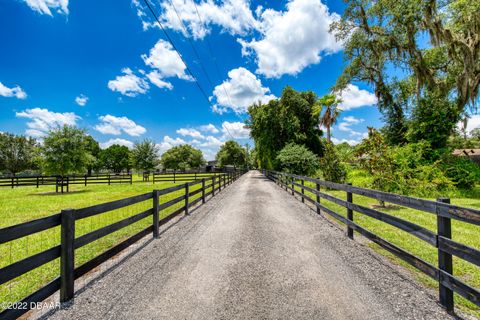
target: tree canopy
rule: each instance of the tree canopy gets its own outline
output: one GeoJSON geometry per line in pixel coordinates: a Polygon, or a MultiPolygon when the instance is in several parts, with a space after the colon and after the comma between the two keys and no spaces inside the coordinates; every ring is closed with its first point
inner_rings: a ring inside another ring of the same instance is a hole
{"type": "Polygon", "coordinates": [[[317,97],[312,91],[302,92],[298,92],[287,86],[283,91],[281,98],[272,100],[266,104],[257,103],[248,108],[250,118],[247,122],[247,126],[251,129],[251,135],[255,142],[256,157],[258,161],[259,166],[265,168],[278,168],[278,163],[276,158],[279,151],[289,143],[303,144],[316,155],[322,155],[323,147],[321,140],[322,132],[318,126],[318,113],[315,113],[315,108],[317,97]]]}
{"type": "Polygon", "coordinates": [[[186,144],[173,147],[162,154],[161,159],[161,163],[164,168],[169,169],[183,170],[191,168],[197,168],[205,164],[206,162],[201,151],[189,145],[186,144]]]}
{"type": "Polygon", "coordinates": [[[21,171],[35,167],[34,161],[36,152],[37,142],[32,138],[5,133],[0,133],[0,170],[5,170],[14,175],[21,171]]]}
{"type": "Polygon", "coordinates": [[[99,156],[103,167],[114,172],[115,173],[119,173],[125,170],[129,171],[132,167],[131,162],[131,151],[125,146],[114,144],[103,150],[102,149],[99,156]]]}
{"type": "Polygon", "coordinates": [[[72,126],[65,125],[65,126],[50,130],[48,134],[44,139],[43,144],[44,168],[47,174],[58,174],[64,176],[73,173],[84,171],[88,163],[88,153],[86,147],[86,135],[85,131],[72,126]]]}
{"type": "Polygon", "coordinates": [[[293,143],[289,143],[278,153],[277,158],[280,167],[283,171],[295,174],[304,175],[310,175],[314,174],[319,167],[319,160],[317,156],[307,148],[304,146],[293,143]]]}
{"type": "Polygon", "coordinates": [[[244,167],[247,163],[247,151],[237,142],[232,140],[228,140],[220,148],[216,155],[217,165],[222,167],[224,166],[231,165],[237,167],[244,167]]]}
{"type": "Polygon", "coordinates": [[[140,142],[136,142],[132,151],[132,155],[133,165],[135,169],[147,171],[154,169],[158,163],[159,159],[158,153],[159,149],[153,141],[146,139],[140,142]]]}

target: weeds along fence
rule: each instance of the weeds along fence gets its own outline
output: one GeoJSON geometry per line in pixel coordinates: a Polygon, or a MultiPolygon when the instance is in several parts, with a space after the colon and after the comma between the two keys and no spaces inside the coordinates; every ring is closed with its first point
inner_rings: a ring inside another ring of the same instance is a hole
{"type": "Polygon", "coordinates": [[[123,199],[79,209],[66,209],[54,215],[28,222],[0,229],[0,312],[0,319],[15,319],[21,316],[59,290],[61,303],[72,299],[80,278],[151,233],[154,238],[158,237],[160,227],[182,213],[188,216],[190,209],[194,206],[203,204],[242,175],[244,171],[237,171],[181,184],[171,187],[146,193],[123,199]]]}
{"type": "Polygon", "coordinates": [[[389,252],[421,271],[439,283],[439,301],[450,313],[454,308],[454,292],[458,294],[477,306],[480,306],[480,291],[468,285],[453,275],[453,255],[476,266],[480,266],[480,251],[456,241],[452,240],[452,219],[473,225],[480,226],[480,211],[478,210],[451,205],[448,198],[440,198],[435,201],[421,199],[384,192],[356,187],[349,184],[342,184],[296,175],[263,170],[264,175],[292,194],[300,196],[302,202],[310,202],[315,206],[318,214],[323,212],[343,223],[347,226],[347,234],[349,238],[353,239],[355,231],[377,244],[389,252]],[[354,220],[354,211],[387,224],[403,231],[419,239],[438,250],[437,257],[438,267],[412,254],[359,225],[354,220]],[[437,228],[435,232],[416,224],[366,206],[354,203],[352,195],[356,195],[417,210],[435,215],[437,220],[437,228]],[[322,191],[321,188],[345,192],[345,200],[322,191]],[[342,207],[346,209],[346,216],[327,207],[327,202],[342,207]]]}

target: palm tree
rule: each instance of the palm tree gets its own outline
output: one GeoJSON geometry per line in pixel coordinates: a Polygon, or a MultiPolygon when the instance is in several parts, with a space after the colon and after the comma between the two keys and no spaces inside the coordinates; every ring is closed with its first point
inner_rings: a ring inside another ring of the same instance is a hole
{"type": "Polygon", "coordinates": [[[331,144],[331,128],[337,121],[338,116],[340,115],[341,111],[338,106],[341,102],[341,100],[337,98],[335,94],[328,94],[318,99],[317,104],[318,105],[317,110],[318,116],[320,117],[319,121],[320,125],[325,126],[327,131],[327,141],[331,144]],[[320,114],[325,107],[323,115],[320,114]]]}

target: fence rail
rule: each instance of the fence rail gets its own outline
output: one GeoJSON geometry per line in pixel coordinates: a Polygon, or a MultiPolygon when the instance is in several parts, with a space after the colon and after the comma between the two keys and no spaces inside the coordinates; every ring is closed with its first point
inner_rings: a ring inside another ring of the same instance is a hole
{"type": "Polygon", "coordinates": [[[480,225],[480,210],[451,205],[448,198],[440,198],[434,201],[405,196],[352,186],[351,184],[341,184],[308,177],[266,170],[261,170],[264,175],[292,194],[300,196],[302,202],[309,201],[317,208],[317,213],[324,212],[347,226],[347,235],[353,239],[353,230],[357,232],[406,262],[428,275],[439,283],[439,301],[451,313],[454,308],[453,292],[455,292],[480,307],[480,292],[453,276],[453,266],[452,255],[480,267],[480,251],[476,249],[452,240],[451,219],[457,220],[476,225],[480,225]],[[438,249],[438,268],[416,256],[382,238],[354,222],[353,212],[360,213],[388,224],[404,231],[420,239],[438,249]],[[359,195],[433,214],[437,216],[437,232],[435,233],[416,224],[374,209],[353,203],[353,194],[359,195]],[[347,209],[347,216],[345,217],[325,206],[321,199],[329,201],[347,209]],[[346,192],[346,200],[341,199],[320,191],[322,187],[346,192]],[[306,181],[315,184],[315,189],[305,185],[306,181]],[[305,195],[305,191],[312,193],[315,199],[305,195]]]}
{"type": "Polygon", "coordinates": [[[235,171],[178,185],[127,198],[80,209],[67,209],[48,217],[0,229],[0,244],[2,244],[46,230],[60,226],[61,244],[48,249],[1,268],[0,269],[0,285],[27,273],[53,260],[60,258],[60,275],[49,283],[17,303],[28,308],[24,309],[13,308],[4,310],[0,314],[0,319],[15,319],[28,312],[31,304],[41,302],[56,292],[60,289],[60,301],[65,302],[73,299],[75,280],[87,273],[141,239],[150,233],[156,238],[159,234],[159,227],[165,224],[183,212],[188,215],[191,207],[199,203],[205,203],[208,196],[213,196],[242,175],[245,171],[235,171]],[[75,268],[75,251],[80,248],[90,243],[148,217],[152,217],[152,223],[147,227],[81,265],[75,268]],[[77,221],[148,200],[152,201],[151,207],[146,210],[124,219],[75,238],[75,228],[77,221]],[[181,190],[184,190],[184,194],[171,200],[161,203],[162,196],[181,190]],[[160,220],[160,212],[183,201],[184,204],[160,220]],[[198,190],[190,191],[190,187],[201,184],[198,190]],[[191,201],[192,196],[202,194],[199,198],[191,201]]]}

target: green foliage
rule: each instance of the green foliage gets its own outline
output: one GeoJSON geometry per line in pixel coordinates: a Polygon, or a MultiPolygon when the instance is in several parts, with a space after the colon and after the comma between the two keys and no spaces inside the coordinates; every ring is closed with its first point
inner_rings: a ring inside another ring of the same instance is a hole
{"type": "Polygon", "coordinates": [[[205,164],[206,162],[201,151],[190,146],[185,144],[173,147],[162,154],[161,159],[161,163],[164,168],[169,169],[177,169],[183,170],[191,168],[197,168],[205,164]]]}
{"type": "Polygon", "coordinates": [[[85,138],[85,148],[89,155],[88,154],[87,170],[89,175],[94,171],[99,171],[101,167],[101,163],[99,157],[101,150],[99,144],[92,136],[88,135],[85,138]]]}
{"type": "Polygon", "coordinates": [[[318,157],[304,146],[292,143],[288,143],[277,155],[277,160],[282,171],[296,174],[301,175],[310,175],[314,174],[319,167],[319,162],[318,157]]]}
{"type": "Polygon", "coordinates": [[[114,172],[115,173],[119,173],[125,170],[129,171],[132,167],[131,162],[131,151],[126,146],[122,146],[117,144],[115,144],[101,151],[99,156],[102,167],[114,172]]]}
{"type": "Polygon", "coordinates": [[[133,167],[140,170],[148,171],[154,169],[158,163],[159,159],[158,154],[158,148],[154,142],[150,140],[146,139],[141,142],[136,142],[132,151],[132,157],[133,167]]]}
{"type": "Polygon", "coordinates": [[[280,99],[273,100],[265,104],[253,104],[248,110],[250,117],[247,124],[251,131],[251,135],[255,142],[256,152],[259,166],[266,169],[278,168],[276,159],[278,152],[282,149],[289,143],[304,144],[307,148],[317,155],[321,155],[323,150],[322,143],[320,139],[322,132],[318,127],[318,111],[316,114],[315,109],[317,98],[313,92],[298,92],[287,86],[283,91],[280,99]]]}
{"type": "Polygon", "coordinates": [[[468,158],[463,156],[459,157],[446,153],[442,158],[442,166],[444,170],[447,177],[454,183],[457,188],[466,189],[470,189],[474,188],[476,183],[480,180],[480,166],[479,166],[468,158]]]}
{"type": "Polygon", "coordinates": [[[72,126],[65,126],[50,130],[48,134],[44,139],[43,147],[44,163],[44,168],[47,174],[52,174],[67,175],[73,173],[83,172],[88,164],[89,158],[89,154],[86,148],[86,136],[85,131],[72,126]]]}
{"type": "Polygon", "coordinates": [[[247,154],[245,149],[240,146],[236,141],[230,140],[224,143],[220,148],[216,156],[216,159],[218,163],[217,165],[221,167],[229,165],[232,165],[236,167],[244,167],[247,163],[247,154]]]}
{"type": "Polygon", "coordinates": [[[339,157],[333,144],[331,143],[325,143],[325,149],[324,156],[320,160],[320,164],[322,175],[325,180],[334,182],[339,183],[344,183],[347,175],[347,172],[345,166],[341,161],[339,157]]]}
{"type": "Polygon", "coordinates": [[[34,139],[6,133],[0,133],[0,170],[4,170],[9,172],[14,175],[26,169],[31,169],[35,167],[34,161],[37,147],[34,139]]]}
{"type": "Polygon", "coordinates": [[[355,160],[354,154],[355,148],[346,142],[344,142],[334,146],[335,151],[337,155],[337,156],[342,163],[353,163],[355,160]]]}

